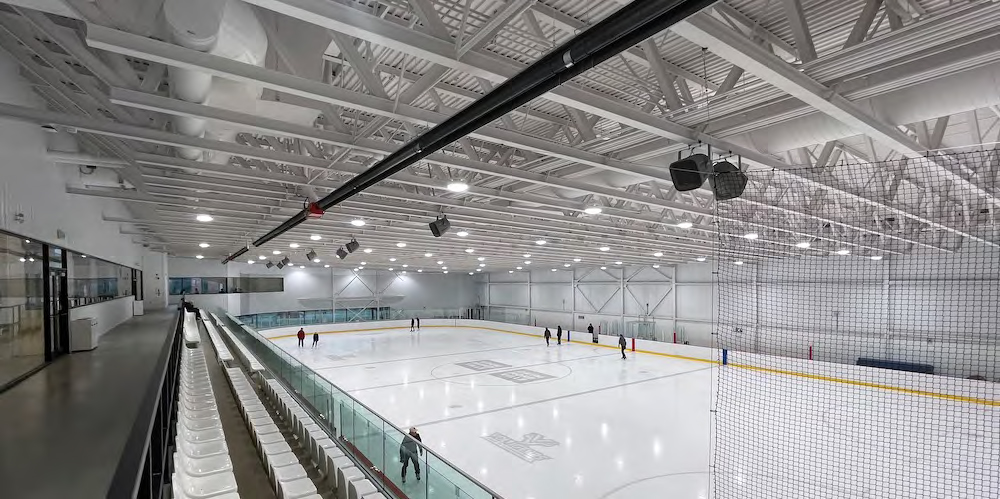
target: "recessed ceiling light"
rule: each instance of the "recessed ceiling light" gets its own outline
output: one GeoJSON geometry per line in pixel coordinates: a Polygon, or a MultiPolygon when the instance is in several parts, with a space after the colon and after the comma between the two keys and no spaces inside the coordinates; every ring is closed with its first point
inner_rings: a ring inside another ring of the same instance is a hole
{"type": "Polygon", "coordinates": [[[742,265],[745,263],[742,261],[735,261],[734,264],[737,265],[742,265]]]}
{"type": "Polygon", "coordinates": [[[474,253],[475,250],[472,248],[468,248],[464,251],[467,253],[474,253]]]}
{"type": "Polygon", "coordinates": [[[691,222],[682,222],[675,225],[679,228],[685,229],[688,229],[693,227],[693,223],[691,222]]]}
{"type": "Polygon", "coordinates": [[[570,267],[572,265],[568,263],[566,263],[562,266],[566,267],[570,267]]]}
{"type": "Polygon", "coordinates": [[[359,219],[355,219],[351,220],[350,224],[357,227],[365,226],[366,224],[365,220],[359,219]]]}
{"type": "Polygon", "coordinates": [[[432,257],[433,255],[433,254],[428,252],[423,255],[426,257],[432,257]]]}
{"type": "Polygon", "coordinates": [[[809,242],[800,242],[795,244],[796,247],[799,248],[803,249],[807,249],[811,247],[811,243],[809,242]]]}
{"type": "Polygon", "coordinates": [[[837,250],[836,253],[838,255],[848,255],[850,254],[850,250],[848,249],[839,249],[841,250],[837,250]]]}
{"type": "Polygon", "coordinates": [[[652,255],[655,257],[662,257],[663,255],[663,253],[661,252],[657,252],[652,255]]]}
{"type": "Polygon", "coordinates": [[[698,257],[695,259],[699,262],[703,262],[707,260],[707,258],[705,257],[698,257]]]}
{"type": "Polygon", "coordinates": [[[444,269],[443,274],[447,274],[450,272],[447,270],[445,270],[444,269]]]}
{"type": "Polygon", "coordinates": [[[653,268],[655,269],[660,267],[660,265],[658,264],[653,264],[652,267],[653,268]]]}
{"type": "Polygon", "coordinates": [[[526,253],[522,255],[525,258],[530,258],[531,256],[531,254],[530,253],[526,253]]]}
{"type": "Polygon", "coordinates": [[[397,259],[393,257],[392,257],[390,258],[389,259],[390,262],[395,262],[397,259]]]}
{"type": "Polygon", "coordinates": [[[195,258],[198,259],[202,259],[205,257],[202,255],[196,255],[195,258]]]}
{"type": "Polygon", "coordinates": [[[582,260],[579,258],[574,258],[573,261],[575,262],[579,262],[582,260]]]}
{"type": "Polygon", "coordinates": [[[459,237],[466,237],[470,234],[466,231],[460,231],[455,234],[459,237]]]}
{"type": "Polygon", "coordinates": [[[374,251],[370,248],[366,248],[362,251],[365,253],[369,254],[373,252],[374,251]]]}
{"type": "Polygon", "coordinates": [[[29,239],[25,239],[25,243],[31,243],[31,240],[29,239]]]}
{"type": "Polygon", "coordinates": [[[418,269],[418,273],[422,273],[422,269],[418,269]]]}
{"type": "Polygon", "coordinates": [[[272,253],[274,255],[280,255],[282,252],[279,250],[273,250],[272,253]]]}
{"type": "Polygon", "coordinates": [[[320,235],[316,234],[312,234],[310,237],[310,239],[315,241],[317,240],[321,240],[322,238],[320,235]]]}
{"type": "Polygon", "coordinates": [[[87,258],[87,255],[81,255],[82,258],[87,258]]]}
{"type": "Polygon", "coordinates": [[[883,256],[879,255],[875,255],[870,257],[871,260],[876,260],[874,261],[882,260],[883,258],[883,256]]]}
{"type": "Polygon", "coordinates": [[[477,260],[481,262],[484,261],[485,261],[485,257],[478,257],[477,260]]]}
{"type": "Polygon", "coordinates": [[[616,260],[615,265],[621,265],[624,263],[621,261],[617,261],[616,260]]]}
{"type": "Polygon", "coordinates": [[[255,261],[251,259],[246,261],[248,262],[247,263],[252,265],[253,263],[254,265],[255,261]]]}
{"type": "Polygon", "coordinates": [[[408,271],[404,270],[400,272],[403,274],[407,274],[407,272],[408,271]]]}
{"type": "Polygon", "coordinates": [[[393,271],[395,269],[393,268],[388,268],[389,271],[393,271]]]}
{"type": "Polygon", "coordinates": [[[481,263],[480,262],[479,267],[483,267],[487,264],[484,263],[481,263]]]}
{"type": "Polygon", "coordinates": [[[521,270],[524,268],[520,266],[518,266],[517,265],[516,270],[521,270]]]}
{"type": "Polygon", "coordinates": [[[289,246],[290,248],[295,249],[299,248],[301,246],[297,243],[293,243],[289,244],[289,246]]]}
{"type": "Polygon", "coordinates": [[[404,242],[399,242],[395,244],[397,245],[396,246],[400,248],[406,247],[406,243],[404,242]]]}
{"type": "Polygon", "coordinates": [[[600,251],[605,252],[609,251],[611,247],[603,246],[599,248],[600,251]]]}
{"type": "Polygon", "coordinates": [[[463,192],[469,189],[469,185],[463,182],[455,181],[447,184],[447,190],[454,192],[463,192]]]}
{"type": "Polygon", "coordinates": [[[23,263],[27,261],[26,258],[22,257],[21,258],[20,256],[19,261],[23,263]]]}
{"type": "Polygon", "coordinates": [[[408,264],[403,264],[402,266],[403,268],[407,268],[408,266],[408,264]]]}
{"type": "Polygon", "coordinates": [[[550,270],[553,272],[555,272],[558,270],[554,268],[550,270]]]}
{"type": "Polygon", "coordinates": [[[508,273],[512,274],[514,272],[513,270],[509,270],[508,273]]]}
{"type": "Polygon", "coordinates": [[[595,206],[589,206],[591,207],[587,207],[583,210],[586,214],[590,215],[594,215],[599,214],[602,212],[602,208],[595,206]]]}
{"type": "Polygon", "coordinates": [[[359,269],[357,267],[351,270],[355,271],[353,272],[357,272],[359,269]]]}
{"type": "Polygon", "coordinates": [[[325,268],[330,268],[330,265],[329,264],[325,264],[324,267],[325,268]]]}
{"type": "Polygon", "coordinates": [[[602,270],[606,270],[608,268],[604,266],[603,266],[599,268],[602,270]]]}
{"type": "Polygon", "coordinates": [[[756,239],[760,236],[756,233],[748,233],[743,236],[743,237],[747,239],[752,240],[756,239]]]}
{"type": "Polygon", "coordinates": [[[446,270],[449,268],[446,266],[442,266],[441,268],[442,270],[446,270]]]}
{"type": "Polygon", "coordinates": [[[444,263],[444,262],[440,260],[436,262],[439,266],[440,265],[444,263]]]}
{"type": "Polygon", "coordinates": [[[320,263],[321,260],[318,258],[314,258],[312,261],[315,263],[320,263]]]}
{"type": "Polygon", "coordinates": [[[202,222],[210,222],[214,220],[214,219],[211,215],[205,214],[199,214],[196,216],[196,220],[202,222]]]}
{"type": "Polygon", "coordinates": [[[531,264],[531,261],[530,260],[526,260],[525,259],[524,264],[529,265],[531,264]]]}
{"type": "Polygon", "coordinates": [[[367,265],[367,262],[364,261],[360,262],[360,264],[361,266],[366,265],[367,265]]]}
{"type": "Polygon", "coordinates": [[[543,239],[540,239],[535,241],[535,244],[539,245],[543,245],[547,244],[547,241],[543,239]]]}
{"type": "Polygon", "coordinates": [[[265,260],[267,257],[264,255],[259,255],[258,258],[260,260],[265,260]]]}
{"type": "Polygon", "coordinates": [[[199,247],[203,248],[207,248],[210,247],[210,244],[203,242],[199,244],[199,247]]]}

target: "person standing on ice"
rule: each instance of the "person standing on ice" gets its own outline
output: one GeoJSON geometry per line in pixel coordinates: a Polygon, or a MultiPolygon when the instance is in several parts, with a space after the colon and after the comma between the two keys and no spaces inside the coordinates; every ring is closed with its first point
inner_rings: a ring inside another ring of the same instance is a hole
{"type": "Polygon", "coordinates": [[[588,331],[592,337],[592,342],[596,344],[600,342],[598,340],[598,336],[595,332],[595,330],[591,322],[588,327],[588,331]]]}
{"type": "Polygon", "coordinates": [[[557,344],[561,346],[562,329],[560,324],[558,327],[557,325],[557,344]]]}
{"type": "Polygon", "coordinates": [[[420,318],[418,317],[416,317],[416,328],[418,332],[420,329],[420,318]]]}
{"type": "Polygon", "coordinates": [[[544,331],[544,338],[547,346],[549,346],[550,342],[551,334],[550,330],[546,327],[544,331]]]}
{"type": "Polygon", "coordinates": [[[306,335],[304,330],[305,329],[301,328],[300,329],[297,333],[298,345],[300,347],[304,347],[304,340],[306,335]]]}
{"type": "Polygon", "coordinates": [[[319,333],[314,331],[313,335],[312,348],[316,348],[318,346],[319,340],[319,333]]]}
{"type": "Polygon", "coordinates": [[[417,481],[420,481],[420,469],[418,457],[418,451],[421,456],[423,453],[423,448],[417,443],[423,441],[415,427],[411,427],[408,434],[404,436],[403,440],[400,447],[400,460],[402,463],[402,483],[406,483],[406,473],[409,462],[412,460],[417,481]]]}
{"type": "Polygon", "coordinates": [[[626,359],[625,351],[626,349],[627,342],[623,334],[621,333],[620,332],[619,338],[619,342],[618,342],[620,346],[622,354],[622,359],[626,359]]]}
{"type": "Polygon", "coordinates": [[[415,331],[415,318],[411,318],[411,327],[410,331],[413,332],[415,331]]]}

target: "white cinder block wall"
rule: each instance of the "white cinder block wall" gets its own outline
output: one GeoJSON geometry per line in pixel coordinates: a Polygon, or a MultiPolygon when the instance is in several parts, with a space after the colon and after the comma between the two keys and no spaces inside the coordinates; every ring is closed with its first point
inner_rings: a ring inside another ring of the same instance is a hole
{"type": "Polygon", "coordinates": [[[727,261],[721,269],[711,262],[653,268],[626,267],[559,269],[554,272],[547,268],[514,273],[496,272],[476,277],[479,300],[490,307],[491,318],[584,330],[589,322],[612,334],[643,315],[647,304],[660,341],[672,341],[675,331],[680,341],[703,346],[722,346],[734,350],[807,358],[811,346],[814,359],[853,364],[860,356],[933,364],[939,373],[963,376],[978,374],[996,379],[998,368],[998,330],[1000,326],[1000,253],[971,247],[969,252],[955,255],[925,254],[887,257],[880,261],[857,257],[802,258],[736,266],[727,261]],[[715,322],[725,345],[714,341],[713,329],[715,322]],[[726,284],[714,284],[715,276],[726,284]]]}

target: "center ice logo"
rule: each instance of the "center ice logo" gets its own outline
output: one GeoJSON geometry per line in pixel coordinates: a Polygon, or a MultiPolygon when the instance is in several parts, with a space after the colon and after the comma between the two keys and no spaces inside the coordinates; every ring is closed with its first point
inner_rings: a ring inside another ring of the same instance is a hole
{"type": "Polygon", "coordinates": [[[519,442],[513,438],[495,431],[493,434],[483,437],[487,441],[516,456],[529,463],[533,463],[537,461],[552,459],[549,456],[531,447],[549,447],[558,446],[559,443],[538,433],[529,433],[524,435],[519,442]]]}

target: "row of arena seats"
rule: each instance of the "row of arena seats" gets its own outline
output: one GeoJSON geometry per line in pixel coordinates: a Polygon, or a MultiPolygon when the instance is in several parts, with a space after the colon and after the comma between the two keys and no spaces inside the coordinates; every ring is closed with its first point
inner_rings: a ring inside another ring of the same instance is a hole
{"type": "Polygon", "coordinates": [[[291,447],[301,448],[308,456],[312,464],[324,479],[325,485],[335,491],[337,499],[386,499],[326,433],[284,388],[276,379],[264,379],[263,368],[256,358],[214,313],[210,315],[230,345],[229,351],[236,352],[239,361],[251,375],[249,379],[241,367],[232,366],[225,369],[230,384],[236,396],[238,408],[255,443],[257,450],[279,499],[318,498],[317,490],[291,447]],[[279,424],[287,427],[292,435],[287,441],[279,429],[279,424]],[[271,417],[265,403],[277,414],[277,419],[271,417]],[[263,394],[263,398],[258,394],[257,387],[263,394]]]}
{"type": "Polygon", "coordinates": [[[200,345],[200,334],[197,323],[196,312],[186,310],[182,312],[184,314],[183,333],[185,345],[189,347],[195,347],[200,345]]]}
{"type": "Polygon", "coordinates": [[[234,357],[218,333],[217,329],[208,318],[203,317],[202,320],[211,342],[216,352],[219,362],[224,364],[233,361],[234,357]]]}
{"type": "MultiPolygon", "coordinates": [[[[223,430],[203,351],[200,346],[182,348],[181,359],[181,370],[177,405],[178,409],[173,460],[174,465],[171,482],[174,499],[239,499],[233,468],[223,430]]],[[[188,338],[189,324],[185,317],[184,334],[188,338]]],[[[197,321],[192,325],[197,332],[197,321]]]]}

